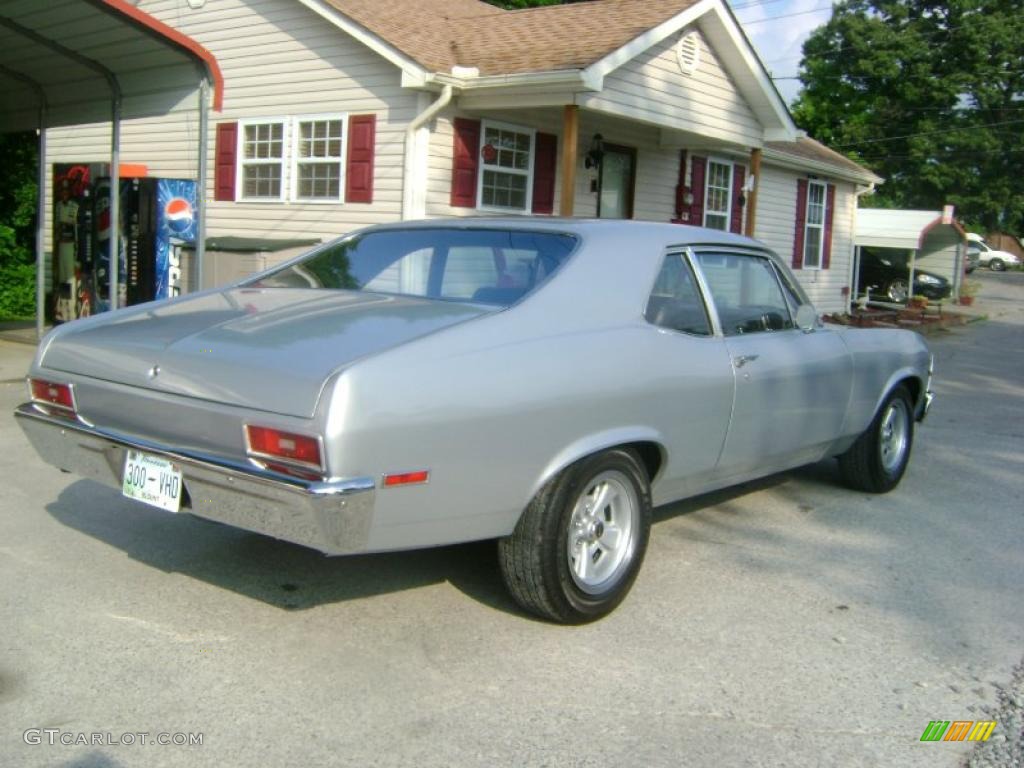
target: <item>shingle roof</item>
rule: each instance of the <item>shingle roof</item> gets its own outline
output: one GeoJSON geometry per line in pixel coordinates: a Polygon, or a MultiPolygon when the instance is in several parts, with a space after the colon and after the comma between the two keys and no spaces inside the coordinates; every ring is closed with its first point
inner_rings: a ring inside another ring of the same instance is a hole
{"type": "Polygon", "coordinates": [[[456,65],[478,68],[485,75],[582,69],[616,50],[638,36],[695,4],[699,0],[592,0],[588,2],[506,11],[478,0],[328,0],[331,5],[429,71],[448,72],[456,65]]]}
{"type": "Polygon", "coordinates": [[[802,159],[825,164],[841,169],[859,176],[874,175],[869,170],[811,138],[803,137],[794,142],[767,142],[764,147],[785,154],[797,159],[802,159]]]}

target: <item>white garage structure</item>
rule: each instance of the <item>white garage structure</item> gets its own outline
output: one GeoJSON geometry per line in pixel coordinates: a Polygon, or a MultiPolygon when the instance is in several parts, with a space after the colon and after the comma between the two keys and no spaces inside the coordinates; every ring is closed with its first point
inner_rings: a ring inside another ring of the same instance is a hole
{"type": "Polygon", "coordinates": [[[922,210],[858,209],[854,236],[855,258],[853,286],[858,286],[862,248],[866,247],[890,249],[901,252],[901,258],[905,257],[909,266],[908,285],[913,285],[913,270],[922,269],[946,278],[953,287],[952,299],[958,299],[963,279],[966,254],[966,232],[954,218],[952,207],[948,206],[944,211],[922,210]]]}
{"type": "MultiPolygon", "coordinates": [[[[198,43],[122,0],[0,0],[0,132],[39,131],[40,139],[38,230],[37,235],[37,334],[43,333],[45,260],[44,242],[47,178],[45,129],[109,121],[111,128],[109,164],[112,170],[120,167],[120,125],[122,119],[159,116],[181,108],[184,103],[194,104],[200,116],[197,180],[205,180],[207,155],[205,122],[208,108],[221,109],[224,85],[220,69],[213,55],[198,43]]],[[[198,194],[197,261],[201,264],[205,235],[204,194],[198,194]]],[[[117,303],[117,258],[111,259],[111,301],[117,303]]],[[[111,196],[111,218],[117,222],[119,195],[111,196]]],[[[117,253],[117,227],[113,227],[111,253],[117,253]]]]}

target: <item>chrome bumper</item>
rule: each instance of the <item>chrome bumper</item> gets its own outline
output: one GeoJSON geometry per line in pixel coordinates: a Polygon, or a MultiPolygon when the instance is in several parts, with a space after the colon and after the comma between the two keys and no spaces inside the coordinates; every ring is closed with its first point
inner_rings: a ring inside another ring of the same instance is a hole
{"type": "Polygon", "coordinates": [[[917,421],[923,421],[928,414],[934,399],[934,392],[930,390],[927,390],[923,399],[923,403],[920,409],[920,412],[917,417],[917,421]]]}
{"type": "Polygon", "coordinates": [[[306,481],[219,458],[184,452],[44,413],[28,402],[15,409],[16,420],[41,458],[54,467],[120,488],[126,452],[131,449],[158,455],[180,465],[187,497],[182,510],[207,519],[307,546],[331,555],[356,553],[366,548],[372,522],[375,487],[373,478],[338,479],[320,482],[306,481]]]}

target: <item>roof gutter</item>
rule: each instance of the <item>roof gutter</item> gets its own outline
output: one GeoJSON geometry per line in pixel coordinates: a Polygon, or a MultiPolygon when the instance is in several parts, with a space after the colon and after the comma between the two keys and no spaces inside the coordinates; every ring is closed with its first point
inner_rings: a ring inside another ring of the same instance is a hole
{"type": "Polygon", "coordinates": [[[417,131],[452,102],[454,90],[452,84],[444,85],[439,97],[412,120],[406,129],[403,175],[402,219],[421,218],[425,213],[426,157],[417,144],[417,131]]]}
{"type": "Polygon", "coordinates": [[[884,179],[866,170],[862,174],[843,167],[792,155],[766,146],[763,150],[763,159],[772,164],[798,170],[816,172],[860,184],[876,184],[883,183],[884,179]]]}
{"type": "MultiPolygon", "coordinates": [[[[563,85],[595,91],[600,91],[603,87],[603,75],[579,69],[561,70],[491,75],[444,73],[428,73],[425,78],[425,84],[450,85],[460,90],[467,90],[519,86],[542,86],[563,85]]],[[[470,68],[457,68],[470,73],[470,68]]]]}

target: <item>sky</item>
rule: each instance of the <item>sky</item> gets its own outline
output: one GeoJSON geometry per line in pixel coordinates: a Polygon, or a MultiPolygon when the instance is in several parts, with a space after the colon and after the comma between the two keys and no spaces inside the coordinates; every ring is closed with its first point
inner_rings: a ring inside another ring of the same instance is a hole
{"type": "MultiPolygon", "coordinates": [[[[814,29],[828,21],[834,0],[728,0],[740,22],[769,72],[775,78],[791,78],[797,74],[801,55],[802,44],[814,29]]],[[[800,88],[800,81],[792,79],[776,79],[775,83],[787,103],[791,103],[800,88]]]]}

